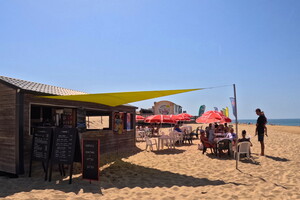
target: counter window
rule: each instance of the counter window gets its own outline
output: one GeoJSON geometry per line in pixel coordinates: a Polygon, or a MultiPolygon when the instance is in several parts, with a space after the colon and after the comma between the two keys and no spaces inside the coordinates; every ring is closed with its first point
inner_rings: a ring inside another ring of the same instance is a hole
{"type": "Polygon", "coordinates": [[[110,129],[110,113],[108,113],[97,111],[87,111],[86,114],[86,129],[89,130],[110,129]]]}

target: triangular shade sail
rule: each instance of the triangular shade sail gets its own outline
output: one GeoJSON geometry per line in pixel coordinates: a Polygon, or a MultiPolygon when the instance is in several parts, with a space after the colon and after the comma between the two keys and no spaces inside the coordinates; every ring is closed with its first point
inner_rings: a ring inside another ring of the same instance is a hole
{"type": "Polygon", "coordinates": [[[195,89],[190,89],[174,90],[170,90],[148,91],[129,92],[109,93],[87,94],[78,95],[56,96],[40,96],[44,98],[59,99],[66,100],[79,101],[96,103],[105,105],[112,106],[112,107],[121,105],[134,102],[150,99],[160,97],[172,95],[181,93],[199,90],[205,89],[203,88],[199,88],[195,89]]]}

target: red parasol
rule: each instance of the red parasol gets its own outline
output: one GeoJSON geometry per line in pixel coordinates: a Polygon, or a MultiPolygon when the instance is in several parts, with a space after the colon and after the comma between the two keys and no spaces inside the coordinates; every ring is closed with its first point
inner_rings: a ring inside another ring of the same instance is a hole
{"type": "Polygon", "coordinates": [[[140,115],[136,115],[135,119],[136,117],[136,121],[142,121],[146,118],[140,115]]]}
{"type": "Polygon", "coordinates": [[[144,122],[149,123],[176,123],[176,119],[175,121],[174,119],[169,116],[171,115],[151,115],[153,116],[146,117],[144,121],[144,122]]]}
{"type": "Polygon", "coordinates": [[[177,115],[177,116],[183,117],[185,119],[190,120],[191,116],[192,117],[194,116],[187,113],[182,113],[177,115]]]}
{"type": "Polygon", "coordinates": [[[231,119],[227,117],[221,113],[217,111],[208,111],[206,112],[201,116],[196,119],[196,122],[199,123],[212,123],[217,122],[222,123],[231,122],[231,119]]]}

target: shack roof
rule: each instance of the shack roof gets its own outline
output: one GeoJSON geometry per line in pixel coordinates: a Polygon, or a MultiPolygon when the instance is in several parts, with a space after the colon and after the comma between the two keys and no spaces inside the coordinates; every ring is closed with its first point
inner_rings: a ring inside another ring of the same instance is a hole
{"type": "Polygon", "coordinates": [[[13,78],[2,76],[0,76],[0,81],[19,89],[26,90],[26,91],[40,93],[54,95],[69,95],[88,94],[86,93],[74,90],[64,88],[50,85],[39,83],[13,78]]]}

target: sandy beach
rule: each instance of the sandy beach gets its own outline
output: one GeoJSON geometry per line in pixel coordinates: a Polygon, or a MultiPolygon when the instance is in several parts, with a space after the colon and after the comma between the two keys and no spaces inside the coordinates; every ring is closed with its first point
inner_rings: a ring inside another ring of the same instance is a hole
{"type": "MultiPolygon", "coordinates": [[[[101,156],[102,161],[100,181],[91,183],[81,178],[79,166],[76,167],[72,185],[68,185],[68,177],[62,178],[57,172],[53,174],[51,183],[44,181],[42,172],[35,170],[31,178],[24,176],[17,178],[10,178],[0,175],[0,198],[17,200],[22,199],[54,199],[59,200],[72,199],[109,199],[113,200],[130,199],[162,199],[166,200],[173,199],[187,199],[191,200],[202,199],[300,199],[300,156],[298,148],[300,143],[300,127],[274,126],[268,126],[269,137],[265,138],[266,156],[259,156],[260,150],[260,144],[254,136],[255,125],[239,125],[239,132],[245,129],[250,137],[253,144],[251,159],[242,158],[237,171],[235,159],[224,155],[220,158],[210,153],[209,149],[205,155],[198,148],[199,140],[193,140],[193,144],[185,144],[174,149],[167,149],[159,151],[145,151],[145,142],[137,142],[137,149],[127,152],[120,152],[120,157],[115,156],[111,157],[101,156]]],[[[194,128],[200,125],[193,124],[194,128]]]]}

